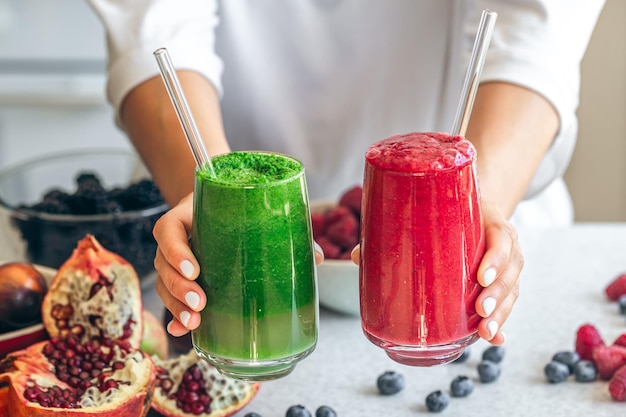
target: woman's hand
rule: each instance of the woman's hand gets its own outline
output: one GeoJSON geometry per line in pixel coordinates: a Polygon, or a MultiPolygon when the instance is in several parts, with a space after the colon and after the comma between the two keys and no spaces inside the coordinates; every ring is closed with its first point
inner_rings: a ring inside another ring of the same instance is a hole
{"type": "Polygon", "coordinates": [[[482,200],[482,208],[486,246],[486,250],[478,270],[478,281],[484,287],[476,301],[476,310],[483,318],[479,324],[478,330],[479,336],[494,345],[499,345],[505,342],[505,335],[501,329],[504,323],[510,314],[519,294],[519,280],[524,261],[517,237],[517,232],[500,211],[494,202],[482,200]]]}
{"type": "MultiPolygon", "coordinates": [[[[154,263],[158,275],[156,283],[156,289],[166,308],[171,312],[174,317],[167,327],[168,332],[174,336],[181,336],[200,325],[200,311],[206,306],[206,295],[196,281],[200,271],[199,265],[189,246],[189,240],[192,224],[193,202],[193,194],[189,194],[157,221],[153,233],[158,245],[154,263]]],[[[323,253],[316,244],[315,256],[316,264],[320,264],[323,260],[323,253]]]]}

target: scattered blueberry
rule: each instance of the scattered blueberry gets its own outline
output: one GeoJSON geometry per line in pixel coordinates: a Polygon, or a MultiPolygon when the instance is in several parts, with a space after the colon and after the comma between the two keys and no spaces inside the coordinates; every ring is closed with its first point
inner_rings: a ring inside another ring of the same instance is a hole
{"type": "Polygon", "coordinates": [[[377,386],[380,394],[385,395],[392,395],[397,393],[403,389],[405,385],[405,383],[403,375],[397,372],[393,371],[386,371],[378,377],[377,382],[377,386]]]}
{"type": "Polygon", "coordinates": [[[544,373],[549,383],[558,383],[562,382],[566,380],[570,374],[569,368],[566,364],[559,362],[553,360],[547,364],[544,368],[544,373]]]}
{"type": "Polygon", "coordinates": [[[444,391],[438,390],[431,393],[427,396],[425,401],[427,409],[432,412],[440,412],[448,406],[450,401],[450,397],[444,391]]]}
{"type": "Polygon", "coordinates": [[[321,405],[316,411],[315,416],[318,417],[337,417],[337,413],[330,407],[325,405],[321,405]]]}
{"type": "Polygon", "coordinates": [[[290,407],[289,407],[286,413],[286,417],[311,417],[311,414],[304,406],[300,405],[294,405],[290,407]]]}
{"type": "Polygon", "coordinates": [[[455,378],[451,383],[450,390],[452,397],[465,397],[472,393],[474,389],[474,385],[473,381],[466,376],[460,375],[455,378]]]}
{"type": "Polygon", "coordinates": [[[501,372],[500,368],[498,364],[492,361],[488,360],[484,360],[479,363],[478,368],[477,366],[480,381],[484,383],[490,383],[498,379],[501,372]]]}
{"type": "Polygon", "coordinates": [[[622,295],[618,298],[618,304],[620,312],[622,315],[626,315],[626,294],[622,295]]]}
{"type": "Polygon", "coordinates": [[[571,351],[560,351],[555,354],[552,358],[553,361],[559,362],[567,365],[569,370],[570,374],[573,373],[574,367],[575,364],[580,361],[580,356],[577,352],[571,351]]]}
{"type": "Polygon", "coordinates": [[[482,357],[483,360],[488,360],[495,363],[500,363],[504,357],[505,351],[502,346],[490,346],[483,352],[482,357]]]}
{"type": "Polygon", "coordinates": [[[261,415],[255,412],[248,412],[250,413],[246,413],[243,417],[262,417],[261,415]]]}
{"type": "Polygon", "coordinates": [[[577,382],[591,382],[596,380],[597,376],[597,369],[595,365],[592,361],[586,360],[581,360],[575,364],[573,369],[573,373],[577,382]]]}
{"type": "Polygon", "coordinates": [[[470,355],[471,351],[469,347],[468,347],[466,348],[465,348],[462,354],[457,358],[450,363],[462,363],[467,361],[470,355]]]}

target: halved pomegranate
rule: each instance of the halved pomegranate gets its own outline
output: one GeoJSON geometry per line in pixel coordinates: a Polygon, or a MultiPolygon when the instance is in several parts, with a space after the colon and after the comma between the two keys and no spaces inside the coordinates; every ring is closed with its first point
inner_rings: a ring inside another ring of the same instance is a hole
{"type": "Polygon", "coordinates": [[[161,360],[153,356],[157,368],[156,373],[157,381],[152,400],[152,407],[161,414],[168,417],[190,416],[213,417],[226,417],[236,412],[252,401],[261,384],[241,381],[226,377],[219,373],[215,367],[198,357],[193,349],[186,354],[173,359],[161,360]]]}
{"type": "Polygon", "coordinates": [[[144,416],[149,410],[153,386],[155,382],[155,366],[151,359],[139,350],[143,327],[141,293],[137,274],[130,264],[117,255],[104,249],[93,236],[88,235],[80,242],[70,258],[62,265],[52,282],[42,304],[43,322],[51,339],[10,354],[0,364],[0,400],[4,399],[5,404],[0,404],[0,410],[13,417],[30,416],[73,416],[78,414],[93,416],[144,416]]]}

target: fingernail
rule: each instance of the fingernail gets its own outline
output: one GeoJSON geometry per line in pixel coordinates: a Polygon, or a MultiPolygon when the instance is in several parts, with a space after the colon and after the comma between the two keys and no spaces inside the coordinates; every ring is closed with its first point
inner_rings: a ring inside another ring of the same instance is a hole
{"type": "Polygon", "coordinates": [[[496,270],[493,268],[487,268],[483,273],[483,278],[484,286],[486,287],[490,285],[495,281],[496,277],[496,270]]]}
{"type": "Polygon", "coordinates": [[[181,323],[182,323],[184,327],[187,327],[188,324],[191,316],[189,312],[185,311],[184,311],[180,313],[179,319],[181,323]]]}
{"type": "Polygon", "coordinates": [[[322,258],[323,261],[325,256],[324,253],[324,252],[322,248],[318,243],[314,241],[314,250],[320,254],[321,254],[322,258]]]}
{"type": "Polygon", "coordinates": [[[490,340],[494,338],[497,332],[499,327],[497,322],[493,320],[492,320],[487,323],[487,328],[490,334],[490,340]]]}
{"type": "Polygon", "coordinates": [[[496,306],[496,300],[492,297],[486,297],[482,302],[482,307],[484,311],[486,317],[490,316],[491,314],[494,310],[496,306]]]}
{"type": "Polygon", "coordinates": [[[194,267],[192,263],[188,260],[183,260],[180,264],[180,270],[183,275],[187,278],[189,279],[191,278],[194,271],[194,267]]]}
{"type": "Polygon", "coordinates": [[[190,291],[185,294],[185,300],[188,306],[192,308],[194,310],[196,310],[200,302],[200,298],[198,294],[192,291],[190,291]]]}
{"type": "Polygon", "coordinates": [[[170,328],[173,323],[173,320],[171,320],[167,325],[166,327],[167,331],[167,332],[171,334],[171,332],[170,328]]]}
{"type": "Polygon", "coordinates": [[[506,335],[504,331],[500,331],[501,336],[503,340],[502,344],[503,343],[506,341],[506,335]]]}
{"type": "Polygon", "coordinates": [[[358,244],[352,249],[351,253],[351,257],[353,257],[355,252],[358,250],[360,250],[360,244],[358,244]]]}

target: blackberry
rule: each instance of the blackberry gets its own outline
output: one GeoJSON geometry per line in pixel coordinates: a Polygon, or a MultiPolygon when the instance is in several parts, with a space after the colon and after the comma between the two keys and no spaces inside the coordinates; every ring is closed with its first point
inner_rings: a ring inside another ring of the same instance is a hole
{"type": "Polygon", "coordinates": [[[154,182],[149,179],[145,179],[129,186],[126,191],[122,193],[118,197],[125,210],[136,210],[162,204],[164,200],[159,190],[154,182]]]}
{"type": "Polygon", "coordinates": [[[377,386],[380,394],[385,395],[392,395],[397,393],[401,391],[404,387],[405,383],[403,375],[397,372],[393,371],[386,371],[377,378],[377,386]]]}
{"type": "Polygon", "coordinates": [[[44,194],[42,201],[48,201],[53,200],[66,204],[69,196],[69,194],[64,191],[57,189],[53,189],[44,194]]]}
{"type": "Polygon", "coordinates": [[[501,372],[500,368],[498,364],[492,361],[488,360],[484,360],[479,363],[477,368],[479,376],[480,381],[484,383],[489,383],[493,382],[499,378],[501,372]]]}
{"type": "Polygon", "coordinates": [[[286,417],[312,417],[311,414],[304,406],[300,405],[294,405],[290,407],[289,407],[286,413],[286,417]]]}
{"type": "Polygon", "coordinates": [[[448,406],[450,401],[450,397],[444,391],[438,390],[431,393],[427,396],[425,401],[427,409],[432,412],[440,412],[444,410],[448,406]]]}
{"type": "Polygon", "coordinates": [[[596,380],[597,376],[597,370],[596,366],[592,361],[586,360],[579,360],[574,366],[573,371],[576,381],[581,382],[592,382],[596,380]]]}
{"type": "Polygon", "coordinates": [[[544,373],[549,383],[560,383],[566,380],[570,374],[568,366],[560,362],[554,361],[550,361],[544,368],[544,373]]]}
{"type": "Polygon", "coordinates": [[[560,351],[555,354],[552,358],[553,361],[559,362],[565,364],[568,368],[571,375],[574,369],[575,364],[580,361],[580,357],[578,353],[573,351],[560,351]]]}
{"type": "Polygon", "coordinates": [[[473,381],[466,376],[461,375],[452,380],[450,387],[450,390],[452,397],[465,397],[472,393],[474,389],[474,385],[473,381]]]}
{"type": "Polygon", "coordinates": [[[101,182],[99,177],[96,173],[89,171],[81,171],[83,172],[79,172],[75,179],[76,184],[80,187],[84,185],[91,184],[96,184],[101,186],[101,182]]]}
{"type": "Polygon", "coordinates": [[[505,349],[501,346],[491,346],[484,350],[482,355],[482,359],[491,361],[495,363],[499,363],[504,359],[505,349]]]}
{"type": "Polygon", "coordinates": [[[462,363],[466,362],[469,358],[471,351],[469,347],[468,347],[466,348],[465,348],[462,354],[457,358],[450,363],[462,363]]]}
{"type": "Polygon", "coordinates": [[[48,199],[36,204],[29,208],[36,211],[53,214],[71,214],[72,212],[68,205],[60,201],[52,199],[48,199]]]}
{"type": "Polygon", "coordinates": [[[325,405],[322,405],[316,410],[315,417],[337,417],[337,413],[330,407],[325,405]]]}
{"type": "Polygon", "coordinates": [[[618,300],[618,304],[619,310],[622,315],[626,315],[626,294],[619,296],[618,300]]]}

